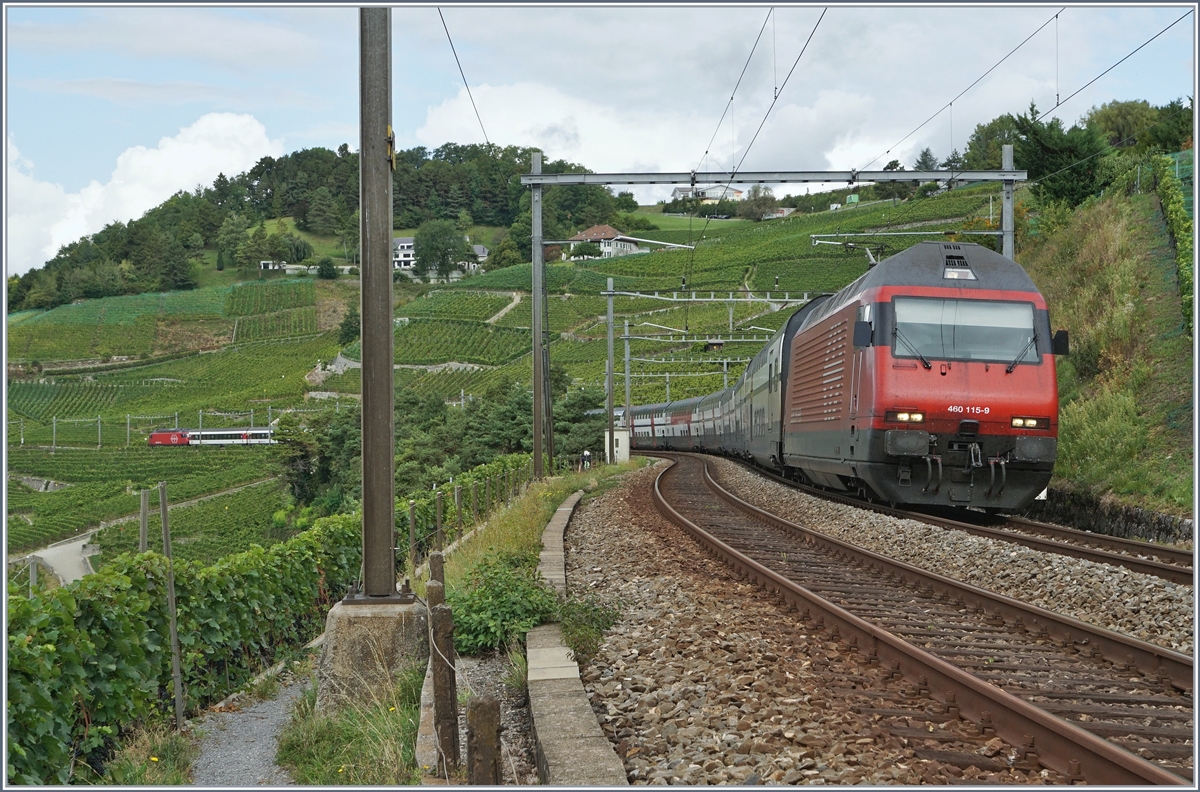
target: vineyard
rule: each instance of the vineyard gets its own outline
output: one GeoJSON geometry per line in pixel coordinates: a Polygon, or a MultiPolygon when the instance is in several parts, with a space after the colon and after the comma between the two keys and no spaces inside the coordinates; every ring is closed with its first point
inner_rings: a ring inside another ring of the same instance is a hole
{"type": "MultiPolygon", "coordinates": [[[[169,509],[169,520],[173,557],[180,561],[194,561],[210,565],[226,555],[248,550],[253,543],[265,547],[287,540],[294,532],[274,525],[273,514],[286,507],[284,488],[277,482],[269,482],[218,496],[187,507],[169,509]]],[[[120,553],[137,551],[140,527],[137,519],[106,528],[98,533],[92,541],[100,547],[102,554],[91,559],[94,568],[101,569],[120,553]]],[[[163,549],[160,517],[155,516],[151,523],[154,530],[148,531],[148,549],[160,553],[163,549]]],[[[168,491],[169,503],[181,500],[170,487],[168,491]]]]}
{"type": "Polygon", "coordinates": [[[243,342],[267,339],[292,337],[317,333],[317,317],[315,307],[304,307],[270,313],[243,317],[238,320],[234,342],[243,342]]]}
{"type": "Polygon", "coordinates": [[[511,297],[487,293],[435,291],[422,298],[417,299],[401,307],[397,312],[397,316],[483,321],[490,318],[511,303],[511,297]]]}
{"type": "Polygon", "coordinates": [[[316,305],[316,294],[313,282],[306,280],[285,280],[240,284],[230,290],[224,308],[225,316],[248,316],[260,314],[270,314],[285,310],[316,305]]]}
{"type": "MultiPolygon", "coordinates": [[[[434,319],[416,319],[396,327],[394,344],[395,364],[430,365],[454,361],[484,365],[499,365],[528,352],[532,344],[530,333],[522,329],[498,328],[485,323],[434,319]]],[[[353,360],[361,360],[361,342],[356,342],[342,351],[344,356],[353,360]]]]}
{"type": "Polygon", "coordinates": [[[67,538],[116,517],[136,513],[140,507],[139,489],[151,489],[151,503],[157,505],[157,481],[169,481],[169,498],[176,503],[263,478],[275,449],[260,447],[237,448],[155,449],[135,446],[130,448],[60,449],[52,455],[48,450],[9,447],[8,471],[71,484],[66,488],[50,492],[17,491],[10,487],[7,547],[9,553],[24,551],[67,538]],[[13,519],[14,515],[27,514],[32,523],[20,517],[13,519]]]}

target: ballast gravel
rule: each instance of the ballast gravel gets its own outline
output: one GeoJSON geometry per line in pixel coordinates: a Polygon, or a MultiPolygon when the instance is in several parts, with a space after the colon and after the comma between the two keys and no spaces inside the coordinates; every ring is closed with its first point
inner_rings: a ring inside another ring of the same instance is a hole
{"type": "Polygon", "coordinates": [[[900,561],[1114,631],[1190,655],[1194,652],[1194,587],[1102,563],[1040,552],[1026,547],[825,501],[762,477],[727,459],[707,459],[717,481],[742,499],[787,520],[900,561]]]}
{"type": "Polygon", "coordinates": [[[625,766],[630,783],[643,785],[764,784],[946,784],[981,783],[1040,784],[1064,780],[1050,771],[1012,768],[1012,747],[981,737],[964,720],[933,724],[924,717],[911,718],[909,727],[961,736],[961,742],[942,745],[997,760],[991,769],[957,766],[918,756],[931,743],[894,736],[881,724],[880,715],[858,712],[843,688],[861,686],[876,692],[878,707],[903,706],[917,716],[940,705],[840,647],[838,643],[811,629],[758,587],[738,580],[721,564],[701,554],[689,536],[655,512],[648,492],[661,464],[629,474],[623,486],[581,506],[566,531],[568,588],[575,594],[595,597],[620,609],[621,619],[607,634],[597,655],[581,667],[581,675],[597,718],[625,766]]]}

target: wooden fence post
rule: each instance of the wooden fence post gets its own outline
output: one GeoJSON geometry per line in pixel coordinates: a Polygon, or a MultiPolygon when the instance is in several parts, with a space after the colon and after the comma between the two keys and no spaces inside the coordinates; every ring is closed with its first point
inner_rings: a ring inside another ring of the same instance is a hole
{"type": "Polygon", "coordinates": [[[473,696],[467,702],[467,763],[468,783],[472,785],[500,785],[502,780],[501,776],[500,749],[500,708],[498,700],[490,696],[478,697],[473,696]]]}
{"type": "Polygon", "coordinates": [[[459,765],[458,707],[455,668],[456,657],[453,641],[453,619],[450,607],[443,603],[432,607],[431,615],[433,655],[431,659],[433,672],[435,731],[439,753],[439,764],[446,777],[459,765]]]}

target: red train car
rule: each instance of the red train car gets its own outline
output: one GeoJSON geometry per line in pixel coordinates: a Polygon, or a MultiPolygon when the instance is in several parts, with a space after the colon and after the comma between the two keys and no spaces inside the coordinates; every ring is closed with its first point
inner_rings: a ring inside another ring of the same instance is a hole
{"type": "Polygon", "coordinates": [[[1049,483],[1057,450],[1058,408],[1054,353],[1066,353],[1066,331],[1052,338],[1046,302],[1020,266],[980,245],[925,242],[885,261],[814,310],[792,339],[782,441],[782,462],[819,484],[838,489],[856,489],[895,502],[1018,508],[1034,498],[1049,483]]]}

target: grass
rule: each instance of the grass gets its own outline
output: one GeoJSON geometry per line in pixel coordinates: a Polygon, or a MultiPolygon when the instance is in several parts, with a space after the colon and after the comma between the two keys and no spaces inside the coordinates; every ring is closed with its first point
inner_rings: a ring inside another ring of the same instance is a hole
{"type": "Polygon", "coordinates": [[[1066,226],[1021,254],[1021,260],[1047,299],[1054,328],[1064,327],[1071,332],[1071,356],[1058,359],[1060,402],[1059,456],[1055,470],[1054,486],[1082,489],[1098,497],[1112,496],[1126,503],[1186,517],[1193,513],[1192,486],[1192,346],[1182,327],[1178,286],[1174,273],[1174,263],[1155,196],[1112,197],[1077,210],[1066,226]]]}
{"type": "Polygon", "coordinates": [[[198,742],[174,730],[166,722],[156,722],[138,727],[121,740],[113,758],[108,762],[101,777],[97,777],[94,769],[84,764],[77,765],[75,772],[75,783],[127,786],[187,785],[191,783],[190,774],[191,765],[199,755],[198,742]]]}
{"type": "Polygon", "coordinates": [[[280,736],[277,762],[288,770],[296,784],[312,786],[361,785],[416,785],[421,774],[415,763],[415,743],[420,714],[420,693],[424,675],[424,665],[417,665],[400,673],[395,686],[385,691],[378,691],[371,701],[342,707],[331,712],[318,712],[316,706],[317,692],[315,680],[297,701],[290,723],[280,736]]]}

